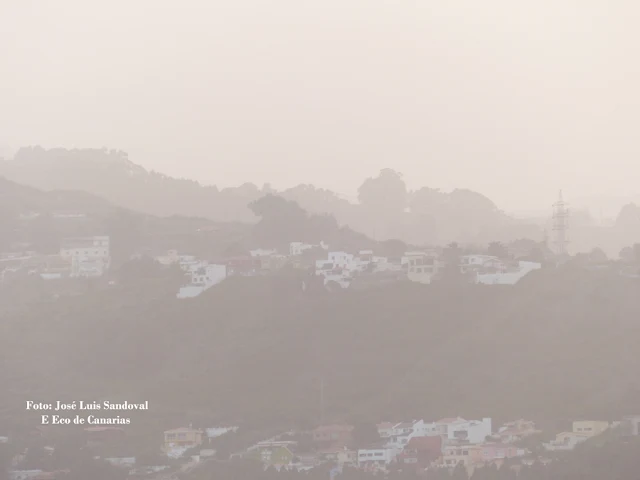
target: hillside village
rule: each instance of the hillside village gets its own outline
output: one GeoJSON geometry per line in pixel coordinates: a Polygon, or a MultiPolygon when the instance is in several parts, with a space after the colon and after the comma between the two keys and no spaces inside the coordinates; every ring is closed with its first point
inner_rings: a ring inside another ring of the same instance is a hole
{"type": "MultiPolygon", "coordinates": [[[[180,279],[175,291],[176,304],[183,308],[192,299],[232,277],[257,277],[289,275],[297,279],[299,290],[335,292],[364,289],[403,282],[421,284],[448,283],[486,285],[492,293],[500,290],[491,286],[514,286],[535,271],[569,262],[591,271],[613,267],[621,276],[638,277],[637,246],[627,248],[627,256],[616,264],[597,252],[563,257],[553,254],[544,242],[522,241],[505,244],[494,242],[485,247],[451,244],[438,247],[409,246],[400,242],[391,249],[347,247],[329,242],[310,243],[290,239],[280,248],[239,248],[221,255],[194,254],[189,249],[160,247],[136,249],[115,261],[119,240],[106,228],[93,230],[87,214],[67,211],[50,214],[51,221],[82,226],[77,236],[64,236],[42,249],[35,243],[16,243],[3,247],[0,253],[0,289],[22,279],[35,279],[52,287],[72,280],[87,285],[97,281],[109,287],[121,283],[119,272],[128,265],[135,270],[148,261],[161,271],[177,273],[180,279]]],[[[629,416],[616,421],[579,420],[560,431],[539,428],[531,421],[519,420],[496,426],[489,417],[472,420],[456,417],[430,421],[418,420],[379,423],[374,430],[373,425],[328,424],[271,435],[266,440],[234,442],[230,451],[225,439],[241,435],[248,427],[214,427],[185,425],[145,439],[145,443],[154,453],[155,461],[143,460],[139,449],[125,447],[129,430],[123,427],[93,426],[83,431],[84,441],[97,462],[117,468],[126,478],[147,478],[157,480],[184,478],[213,462],[252,461],[261,464],[265,471],[272,469],[283,472],[310,472],[328,469],[330,479],[351,468],[365,474],[386,475],[397,469],[409,469],[419,475],[436,471],[452,472],[463,467],[468,476],[485,467],[500,467],[505,464],[514,471],[535,464],[550,464],[588,441],[610,435],[637,436],[640,416],[629,416]]],[[[12,480],[63,480],[68,473],[67,468],[49,468],[49,457],[55,456],[55,440],[43,447],[44,456],[34,462],[32,453],[48,437],[44,432],[37,442],[17,440],[0,430],[0,442],[11,447],[10,476],[12,480]]],[[[20,215],[20,225],[28,226],[41,217],[40,213],[28,212],[20,215]]],[[[200,228],[186,231],[185,236],[198,236],[200,228]]]]}
{"type": "MultiPolygon", "coordinates": [[[[325,244],[314,245],[291,241],[287,254],[280,253],[273,249],[255,249],[244,255],[213,262],[172,250],[153,258],[162,266],[178,265],[187,277],[187,281],[177,294],[178,299],[194,297],[230,276],[239,275],[249,276],[269,274],[290,265],[297,269],[310,270],[321,279],[325,287],[338,286],[344,288],[366,282],[378,282],[407,280],[427,284],[439,278],[446,266],[442,252],[436,249],[406,252],[400,257],[392,258],[375,255],[373,250],[361,250],[355,253],[333,251],[325,244]]],[[[3,267],[0,279],[4,280],[15,274],[37,275],[46,280],[101,277],[108,272],[110,265],[110,236],[91,236],[87,237],[64,238],[59,254],[42,256],[33,251],[0,253],[0,263],[3,267]]],[[[459,255],[458,270],[468,282],[492,285],[513,285],[530,272],[542,268],[540,263],[525,261],[514,261],[485,253],[459,255]]]]}
{"type": "MultiPolygon", "coordinates": [[[[266,470],[308,472],[321,468],[332,478],[341,475],[345,469],[355,469],[368,474],[387,474],[392,470],[404,469],[420,475],[436,471],[452,472],[462,467],[471,478],[475,471],[490,467],[507,468],[517,473],[523,468],[537,463],[545,465],[558,460],[584,442],[607,435],[622,439],[639,436],[640,416],[635,415],[614,422],[586,420],[573,421],[571,430],[558,433],[550,442],[540,441],[550,432],[541,432],[533,421],[521,419],[494,427],[490,418],[468,420],[461,417],[445,418],[430,422],[419,420],[400,422],[382,422],[376,425],[327,424],[303,431],[288,431],[249,445],[239,451],[219,450],[227,437],[237,436],[243,429],[236,426],[202,428],[182,427],[165,431],[162,439],[155,439],[157,449],[156,464],[138,460],[134,452],[125,456],[101,456],[109,447],[126,441],[128,427],[98,426],[84,428],[82,437],[86,447],[95,454],[94,459],[117,468],[129,479],[150,479],[189,478],[189,474],[205,467],[209,462],[242,461],[258,462],[266,470]]],[[[64,479],[68,470],[47,471],[37,468],[21,469],[30,454],[28,449],[12,457],[9,477],[13,480],[49,480],[64,479]]],[[[45,447],[45,457],[54,455],[55,447],[45,447]]],[[[0,437],[5,444],[11,444],[10,437],[0,437]]]]}
{"type": "MultiPolygon", "coordinates": [[[[5,181],[2,185],[16,205],[8,223],[11,228],[4,232],[6,240],[0,243],[0,282],[32,275],[48,280],[101,278],[117,282],[112,273],[129,260],[152,259],[162,267],[179,267],[186,276],[176,294],[177,298],[192,298],[228,277],[268,275],[292,269],[316,278],[304,284],[320,281],[327,289],[346,288],[360,289],[400,281],[408,281],[427,284],[457,275],[457,281],[488,285],[514,285],[531,272],[545,266],[573,260],[589,268],[606,267],[608,259],[601,249],[569,256],[566,250],[567,240],[563,237],[538,241],[525,238],[507,243],[492,242],[487,245],[459,244],[455,242],[440,246],[409,245],[395,239],[394,248],[382,248],[384,242],[375,242],[365,236],[338,226],[330,217],[309,215],[294,202],[269,194],[252,204],[262,221],[237,234],[232,226],[214,226],[201,219],[177,218],[159,219],[120,210],[97,198],[85,199],[88,208],[69,208],[79,201],[72,196],[42,192],[5,181]],[[324,237],[327,241],[300,241],[303,236],[324,237]],[[155,225],[153,230],[141,230],[140,225],[155,225]],[[228,232],[216,236],[217,231],[228,232]]],[[[620,274],[637,276],[640,248],[629,246],[620,251],[620,274]]],[[[553,214],[555,229],[565,233],[567,211],[562,202],[553,214]]]]}

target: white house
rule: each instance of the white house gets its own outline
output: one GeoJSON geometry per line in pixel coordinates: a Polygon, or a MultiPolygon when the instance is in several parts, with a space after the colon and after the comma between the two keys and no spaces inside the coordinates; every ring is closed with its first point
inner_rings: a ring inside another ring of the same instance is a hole
{"type": "Polygon", "coordinates": [[[377,424],[377,428],[379,436],[382,438],[387,438],[391,436],[393,431],[394,425],[396,424],[389,422],[383,422],[379,424],[377,424]]]}
{"type": "Polygon", "coordinates": [[[329,252],[328,257],[329,261],[333,264],[334,268],[345,268],[354,260],[354,256],[355,255],[340,251],[335,252],[329,252]]]}
{"type": "Polygon", "coordinates": [[[358,254],[359,257],[362,261],[369,262],[373,261],[374,256],[373,254],[373,250],[360,250],[358,254]]]}
{"type": "MultiPolygon", "coordinates": [[[[73,256],[71,259],[71,264],[70,277],[98,277],[103,275],[108,268],[109,262],[107,258],[94,257],[94,258],[89,257],[73,256]]],[[[59,278],[62,274],[58,274],[59,278]]],[[[54,275],[53,273],[48,275],[54,275]]],[[[47,278],[45,275],[43,278],[47,278]]]]}
{"type": "Polygon", "coordinates": [[[481,284],[494,285],[498,284],[505,285],[514,285],[530,272],[541,268],[541,264],[536,262],[518,261],[518,268],[512,271],[508,271],[497,273],[477,273],[476,278],[476,282],[481,284]]]}
{"type": "Polygon", "coordinates": [[[414,423],[414,436],[420,437],[427,436],[436,436],[440,435],[438,426],[435,422],[427,423],[421,420],[421,421],[414,423]]]}
{"type": "Polygon", "coordinates": [[[162,265],[167,266],[172,265],[179,262],[179,256],[177,250],[168,250],[165,255],[157,256],[153,259],[162,265]]]}
{"type": "Polygon", "coordinates": [[[209,439],[218,437],[231,432],[236,432],[239,427],[235,426],[229,427],[214,427],[205,429],[206,434],[209,439]]]}
{"type": "Polygon", "coordinates": [[[388,430],[389,434],[388,436],[389,440],[385,446],[389,448],[403,449],[409,442],[412,438],[416,437],[437,436],[441,435],[440,429],[436,423],[425,423],[424,420],[417,420],[417,421],[398,423],[388,430]]]}
{"type": "Polygon", "coordinates": [[[290,256],[297,256],[302,255],[302,253],[306,250],[313,248],[313,245],[302,243],[304,242],[291,242],[289,246],[290,250],[290,256]]]}
{"type": "Polygon", "coordinates": [[[8,478],[11,480],[28,480],[33,479],[41,475],[44,472],[41,470],[13,470],[8,472],[8,478]]]}
{"type": "Polygon", "coordinates": [[[638,436],[640,432],[640,415],[634,415],[632,416],[625,416],[623,419],[622,424],[625,434],[633,436],[638,436]]]}
{"type": "Polygon", "coordinates": [[[121,467],[133,467],[136,462],[136,457],[112,457],[110,458],[105,458],[104,460],[114,466],[121,467]]]}
{"type": "Polygon", "coordinates": [[[483,418],[481,421],[477,420],[466,420],[460,417],[443,419],[435,422],[444,438],[449,442],[461,442],[475,444],[480,444],[485,442],[486,438],[492,434],[492,423],[491,418],[483,418]]]}
{"type": "Polygon", "coordinates": [[[588,433],[567,432],[563,432],[556,435],[556,440],[547,443],[543,443],[544,448],[549,451],[563,451],[572,450],[579,444],[589,439],[591,437],[588,433]]]}
{"type": "Polygon", "coordinates": [[[277,253],[277,250],[273,249],[263,249],[259,248],[261,249],[256,249],[249,252],[251,256],[255,258],[258,257],[268,257],[277,253]]]}
{"type": "Polygon", "coordinates": [[[357,461],[359,467],[381,467],[383,468],[391,463],[395,458],[399,452],[397,450],[390,448],[383,448],[381,449],[362,449],[358,450],[358,456],[357,461]]]}
{"type": "Polygon", "coordinates": [[[481,267],[486,265],[490,265],[498,267],[504,267],[504,263],[500,261],[498,257],[482,254],[471,254],[469,255],[464,255],[460,257],[460,263],[464,270],[471,267],[481,267]]]}
{"type": "Polygon", "coordinates": [[[191,282],[188,286],[181,287],[177,295],[178,298],[191,298],[199,295],[206,290],[219,283],[227,277],[227,270],[226,265],[212,264],[206,264],[199,267],[191,272],[191,282]]]}
{"type": "Polygon", "coordinates": [[[361,262],[359,258],[345,252],[329,252],[327,260],[316,260],[316,275],[322,275],[324,278],[324,284],[326,285],[330,282],[336,282],[343,288],[347,288],[350,284],[353,278],[354,272],[364,269],[366,265],[361,262]]]}
{"type": "Polygon", "coordinates": [[[330,284],[328,283],[333,282],[339,284],[343,288],[348,288],[352,280],[352,278],[348,272],[336,273],[329,272],[324,274],[324,285],[330,284]]]}
{"type": "Polygon", "coordinates": [[[372,262],[374,265],[373,271],[377,273],[378,272],[390,272],[388,271],[398,272],[403,271],[404,267],[401,262],[394,262],[390,261],[388,257],[372,256],[372,262]]]}
{"type": "Polygon", "coordinates": [[[406,266],[408,279],[415,282],[429,284],[440,269],[442,265],[437,256],[434,252],[412,251],[414,252],[406,252],[402,259],[402,263],[406,266]]]}

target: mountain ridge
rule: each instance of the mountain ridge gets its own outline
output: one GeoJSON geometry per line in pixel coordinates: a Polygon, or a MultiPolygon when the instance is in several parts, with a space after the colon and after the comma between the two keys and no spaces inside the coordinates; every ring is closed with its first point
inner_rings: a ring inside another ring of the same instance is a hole
{"type": "Polygon", "coordinates": [[[359,190],[360,204],[351,203],[332,191],[303,184],[281,191],[276,191],[267,184],[261,187],[248,183],[232,188],[220,189],[214,185],[205,186],[194,180],[178,179],[146,169],[130,161],[125,152],[105,149],[44,149],[38,146],[19,149],[12,160],[0,162],[0,173],[17,182],[47,190],[64,189],[91,191],[120,206],[144,213],[162,216],[177,215],[199,216],[218,221],[239,221],[252,223],[258,220],[246,206],[269,192],[297,202],[304,209],[313,214],[331,214],[340,223],[377,240],[385,240],[399,237],[406,242],[416,244],[443,244],[453,241],[484,244],[494,241],[509,241],[525,237],[539,240],[543,237],[540,228],[512,218],[500,211],[490,199],[479,193],[464,189],[456,189],[449,193],[426,187],[413,191],[408,191],[400,174],[390,169],[383,169],[378,176],[365,179],[359,190]],[[376,197],[384,197],[384,203],[380,203],[376,197]]]}

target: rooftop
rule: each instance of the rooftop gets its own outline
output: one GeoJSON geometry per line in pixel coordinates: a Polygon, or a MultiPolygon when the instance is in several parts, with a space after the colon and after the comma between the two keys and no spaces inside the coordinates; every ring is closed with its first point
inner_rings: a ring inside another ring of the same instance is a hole
{"type": "Polygon", "coordinates": [[[201,430],[191,428],[187,427],[182,427],[174,429],[165,431],[164,434],[171,433],[202,433],[201,430]]]}
{"type": "Polygon", "coordinates": [[[435,422],[437,424],[449,424],[461,422],[465,422],[466,421],[464,418],[460,417],[446,417],[448,418],[443,418],[435,422]]]}

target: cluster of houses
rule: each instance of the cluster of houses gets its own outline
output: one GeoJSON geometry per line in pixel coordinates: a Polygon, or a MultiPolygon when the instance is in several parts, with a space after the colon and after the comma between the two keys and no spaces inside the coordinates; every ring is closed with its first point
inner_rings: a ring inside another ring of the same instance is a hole
{"type": "MultiPolygon", "coordinates": [[[[572,432],[560,432],[552,442],[540,443],[537,453],[522,447],[521,442],[528,437],[542,433],[532,421],[522,419],[505,423],[494,431],[491,418],[469,420],[459,417],[442,419],[432,422],[421,420],[400,423],[384,422],[377,425],[378,438],[369,440],[364,444],[358,444],[354,426],[342,424],[322,425],[309,432],[290,432],[259,442],[234,456],[261,461],[265,468],[308,470],[324,464],[334,465],[339,471],[346,466],[369,472],[386,472],[394,465],[415,468],[418,473],[433,469],[445,468],[450,470],[463,464],[470,476],[476,468],[493,465],[500,467],[507,459],[518,460],[511,463],[515,466],[530,465],[537,461],[544,463],[552,461],[552,452],[572,450],[580,443],[603,433],[611,428],[620,428],[620,434],[638,436],[640,427],[640,416],[624,417],[622,422],[591,421],[583,420],[573,422],[572,432]],[[311,449],[308,443],[300,440],[305,436],[311,440],[311,449]],[[547,457],[540,454],[542,450],[549,452],[547,457]]],[[[206,445],[206,439],[237,430],[237,426],[224,428],[200,430],[191,428],[182,428],[165,432],[165,442],[163,450],[170,456],[175,456],[175,452],[206,445]]],[[[199,456],[206,457],[215,453],[204,447],[199,456]]]]}
{"type": "MultiPolygon", "coordinates": [[[[330,250],[328,245],[322,242],[318,245],[307,244],[300,242],[290,242],[288,254],[279,253],[276,249],[252,249],[248,255],[230,258],[217,262],[201,260],[189,255],[182,255],[174,250],[154,258],[164,265],[178,264],[190,277],[189,283],[181,288],[177,295],[179,299],[194,297],[232,275],[254,276],[273,272],[287,265],[313,272],[327,287],[364,288],[368,285],[406,280],[426,284],[432,283],[441,275],[446,264],[440,251],[433,249],[406,252],[402,256],[394,258],[375,255],[372,250],[361,250],[356,253],[330,250]]],[[[512,285],[516,283],[531,271],[541,268],[541,264],[527,261],[511,261],[484,254],[470,254],[460,256],[459,270],[470,282],[491,285],[512,285]]]]}
{"type": "MultiPolygon", "coordinates": [[[[265,469],[270,468],[303,471],[323,466],[331,467],[332,474],[341,472],[344,467],[356,468],[371,473],[387,472],[394,467],[415,469],[418,474],[435,469],[452,470],[460,465],[464,466],[470,476],[475,469],[495,465],[500,467],[509,459],[509,468],[518,469],[536,462],[547,463],[587,440],[613,429],[621,436],[638,436],[640,432],[640,415],[626,417],[617,422],[582,420],[573,422],[572,431],[557,433],[555,440],[548,442],[528,441],[528,448],[523,447],[522,441],[541,432],[532,421],[522,419],[506,423],[494,430],[491,418],[468,420],[460,417],[446,418],[431,422],[420,420],[405,422],[383,422],[378,424],[376,438],[370,438],[373,431],[364,435],[351,425],[341,424],[322,425],[310,431],[287,432],[254,444],[231,456],[262,462],[265,469]]],[[[149,475],[165,471],[187,472],[214,457],[217,451],[211,445],[213,439],[238,431],[238,426],[231,426],[200,429],[190,426],[165,431],[161,451],[168,461],[155,466],[139,465],[135,456],[95,458],[127,470],[130,478],[145,478],[149,475]]],[[[127,434],[124,427],[95,426],[85,428],[87,447],[92,448],[122,443],[127,434]]],[[[19,466],[25,457],[24,453],[13,458],[9,478],[17,480],[54,480],[66,472],[48,472],[40,470],[20,470],[19,466]]],[[[9,437],[0,437],[0,442],[9,443],[9,437]]],[[[46,447],[50,454],[53,447],[46,447]]]]}
{"type": "MultiPolygon", "coordinates": [[[[322,242],[317,245],[291,241],[287,254],[280,253],[274,249],[254,249],[247,254],[216,261],[203,260],[191,255],[180,254],[175,249],[154,257],[163,266],[179,265],[188,279],[176,294],[179,299],[195,297],[230,276],[239,275],[246,276],[265,275],[276,271],[288,265],[311,272],[327,287],[364,288],[368,285],[406,280],[427,284],[436,280],[445,266],[441,251],[434,249],[408,252],[397,258],[375,255],[372,250],[362,250],[355,253],[330,250],[328,245],[322,242]]],[[[88,236],[63,239],[58,254],[45,255],[30,251],[0,254],[0,282],[12,275],[26,272],[30,275],[37,275],[46,280],[99,277],[107,273],[111,265],[110,236],[88,236]]],[[[528,273],[541,267],[539,263],[521,261],[513,262],[483,254],[461,255],[459,269],[471,282],[485,284],[515,284],[528,273]]]]}
{"type": "Polygon", "coordinates": [[[111,264],[110,243],[110,236],[89,236],[85,237],[72,237],[63,239],[58,254],[43,254],[33,251],[10,252],[0,253],[0,282],[9,278],[13,275],[19,275],[23,273],[30,275],[37,275],[46,280],[53,280],[67,278],[86,278],[102,276],[107,272],[111,264]]]}
{"type": "MultiPolygon", "coordinates": [[[[436,249],[405,252],[401,257],[395,258],[374,255],[372,250],[360,250],[357,255],[344,252],[329,252],[326,259],[316,260],[316,274],[324,277],[325,283],[334,282],[345,288],[364,276],[385,278],[404,278],[410,281],[426,284],[430,284],[440,276],[447,265],[441,253],[436,249]]],[[[515,263],[484,254],[472,254],[459,256],[459,271],[472,283],[491,284],[504,284],[513,285],[531,271],[541,268],[539,263],[520,261],[515,263]]]]}

